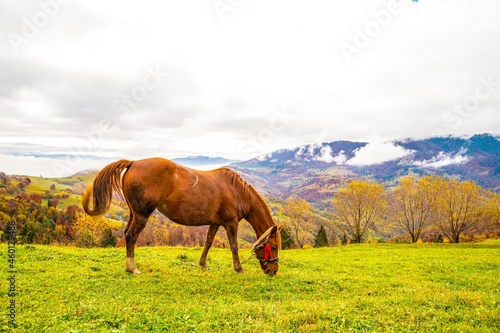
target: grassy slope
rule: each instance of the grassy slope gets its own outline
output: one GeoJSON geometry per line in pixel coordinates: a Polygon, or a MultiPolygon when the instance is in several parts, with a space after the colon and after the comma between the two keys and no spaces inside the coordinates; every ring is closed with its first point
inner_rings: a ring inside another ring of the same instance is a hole
{"type": "MultiPolygon", "coordinates": [[[[31,184],[24,189],[27,194],[35,193],[38,194],[43,194],[48,191],[54,196],[58,193],[62,193],[68,188],[72,189],[74,194],[70,195],[69,198],[60,198],[58,208],[65,209],[71,205],[76,205],[81,206],[81,197],[79,194],[89,185],[94,181],[95,174],[86,174],[64,178],[52,178],[30,177],[31,184]],[[55,184],[55,189],[51,191],[50,186],[55,184]],[[65,184],[61,182],[72,183],[74,184],[65,184]]],[[[112,205],[107,213],[111,214],[125,210],[117,205],[112,205]]]]}
{"type": "MultiPolygon", "coordinates": [[[[185,332],[362,332],[370,331],[403,332],[500,332],[500,240],[476,244],[455,245],[451,244],[418,245],[366,244],[332,248],[282,251],[279,275],[271,279],[261,273],[255,260],[244,263],[248,274],[236,274],[232,269],[229,249],[212,249],[209,255],[209,271],[202,271],[196,265],[201,252],[200,248],[138,248],[135,255],[143,275],[133,276],[124,272],[125,249],[84,249],[50,246],[17,246],[18,324],[17,332],[127,332],[150,331],[185,332]]],[[[0,260],[5,263],[0,273],[2,305],[9,304],[6,292],[6,245],[2,243],[0,260]]],[[[241,250],[241,258],[247,258],[250,250],[241,250]]]]}

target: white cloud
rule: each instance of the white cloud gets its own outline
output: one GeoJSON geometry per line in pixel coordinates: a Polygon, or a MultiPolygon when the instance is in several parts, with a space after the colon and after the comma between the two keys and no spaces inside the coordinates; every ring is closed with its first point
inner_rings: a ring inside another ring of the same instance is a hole
{"type": "Polygon", "coordinates": [[[328,146],[323,146],[320,151],[319,155],[314,157],[313,160],[320,161],[328,163],[332,163],[334,161],[334,157],[332,155],[332,151],[331,147],[327,145],[328,146]]]}
{"type": "Polygon", "coordinates": [[[65,177],[70,176],[81,170],[92,169],[100,169],[110,162],[112,160],[96,159],[72,158],[67,159],[61,158],[38,157],[32,156],[24,156],[0,155],[1,164],[0,165],[0,170],[7,174],[11,174],[33,176],[41,176],[50,178],[57,177],[65,177]]]}
{"type": "Polygon", "coordinates": [[[343,150],[341,150],[338,155],[333,158],[333,160],[336,164],[340,165],[344,164],[347,160],[347,156],[345,155],[343,150]]]}
{"type": "MultiPolygon", "coordinates": [[[[0,0],[0,29],[8,37],[0,39],[0,108],[2,127],[1,144],[18,143],[37,144],[60,150],[61,146],[71,150],[105,115],[122,131],[106,134],[102,144],[93,146],[87,153],[97,155],[103,150],[131,159],[161,154],[172,156],[191,154],[245,159],[283,147],[295,147],[307,142],[325,142],[339,140],[369,141],[374,132],[385,140],[401,137],[423,138],[438,134],[498,133],[500,118],[496,113],[500,104],[499,87],[470,111],[455,111],[455,107],[474,95],[480,77],[492,77],[495,84],[500,81],[500,45],[497,41],[500,30],[500,2],[493,0],[419,1],[399,0],[407,5],[401,14],[395,15],[365,44],[348,65],[339,46],[342,42],[364,44],[356,32],[375,25],[373,14],[387,10],[387,1],[362,0],[341,2],[320,0],[313,4],[297,1],[249,2],[235,7],[222,22],[210,2],[197,1],[196,11],[191,2],[176,2],[72,1],[60,6],[54,17],[15,51],[9,40],[9,34],[23,35],[24,20],[43,10],[39,1],[24,2],[0,0]],[[114,101],[139,90],[135,89],[146,81],[147,69],[157,66],[169,74],[156,89],[151,91],[126,114],[110,112],[114,101]],[[276,123],[271,109],[289,107],[294,118],[276,123]],[[145,143],[134,148],[133,142],[145,143]]],[[[345,154],[324,151],[320,158],[338,164],[346,162],[345,154]]],[[[321,145],[308,145],[298,151],[297,155],[317,156],[321,145]]],[[[349,163],[365,163],[377,157],[367,158],[365,150],[349,163]]],[[[30,154],[29,150],[17,149],[19,154],[30,154]]]]}
{"type": "Polygon", "coordinates": [[[327,145],[322,147],[318,155],[313,158],[313,160],[320,161],[327,163],[334,163],[338,165],[342,165],[346,162],[347,158],[345,155],[343,150],[340,151],[338,155],[334,156],[332,150],[330,146],[327,145]]]}
{"type": "Polygon", "coordinates": [[[374,142],[369,144],[354,151],[355,156],[344,163],[346,164],[356,166],[379,164],[404,157],[412,153],[412,151],[406,149],[400,146],[395,145],[391,142],[374,142]]]}
{"type": "Polygon", "coordinates": [[[465,155],[467,150],[461,150],[453,156],[449,153],[439,152],[438,155],[428,160],[418,161],[414,161],[412,164],[416,166],[427,168],[435,168],[435,169],[451,165],[458,164],[463,164],[469,162],[469,157],[465,155]]]}

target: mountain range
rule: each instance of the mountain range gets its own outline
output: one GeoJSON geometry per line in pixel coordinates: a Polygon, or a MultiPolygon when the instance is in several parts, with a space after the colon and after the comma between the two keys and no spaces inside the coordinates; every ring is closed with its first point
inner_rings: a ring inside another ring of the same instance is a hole
{"type": "Polygon", "coordinates": [[[230,163],[229,167],[239,172],[264,195],[285,199],[292,195],[297,195],[321,207],[325,207],[339,187],[356,178],[373,179],[389,187],[394,186],[399,178],[406,175],[422,176],[427,175],[438,175],[464,180],[472,180],[489,190],[500,191],[500,137],[490,134],[479,134],[469,137],[436,137],[424,139],[410,139],[381,142],[369,142],[337,141],[305,145],[289,149],[282,149],[259,156],[249,160],[230,163]]]}
{"type": "Polygon", "coordinates": [[[288,149],[282,149],[258,156],[246,161],[235,161],[217,157],[196,156],[172,159],[176,162],[197,169],[207,170],[223,166],[229,167],[238,172],[264,196],[282,199],[295,195],[305,199],[322,209],[328,207],[338,188],[345,185],[351,180],[360,178],[374,180],[383,184],[389,188],[396,185],[399,178],[408,175],[419,177],[426,175],[435,175],[462,180],[470,180],[487,189],[500,192],[500,137],[492,134],[478,134],[470,137],[435,137],[423,139],[410,139],[376,142],[337,141],[302,145],[288,149]]]}

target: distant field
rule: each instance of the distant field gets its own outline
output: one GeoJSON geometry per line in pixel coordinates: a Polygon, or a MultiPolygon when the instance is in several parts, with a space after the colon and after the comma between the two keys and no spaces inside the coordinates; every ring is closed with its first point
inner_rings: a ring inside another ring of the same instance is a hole
{"type": "MultiPolygon", "coordinates": [[[[280,272],[273,279],[262,274],[255,259],[245,263],[247,274],[237,274],[232,269],[230,250],[226,249],[212,249],[209,255],[209,271],[203,271],[196,266],[201,248],[136,248],[137,263],[143,274],[135,277],[124,271],[125,248],[99,249],[82,249],[69,247],[20,245],[16,246],[17,318],[18,327],[14,330],[7,323],[7,245],[2,243],[0,257],[3,264],[0,276],[3,329],[17,332],[283,332],[500,332],[500,240],[491,240],[480,244],[365,244],[331,248],[282,251],[280,272]]],[[[242,259],[249,256],[249,250],[240,250],[242,259]]]]}
{"type": "MultiPolygon", "coordinates": [[[[64,193],[66,189],[71,189],[73,193],[67,198],[57,198],[59,201],[58,208],[65,209],[71,205],[76,205],[81,206],[81,194],[86,187],[92,184],[95,174],[85,174],[76,176],[63,178],[51,178],[29,177],[31,181],[30,185],[25,188],[25,192],[28,194],[34,193],[42,195],[48,192],[53,198],[58,194],[64,193]],[[50,189],[51,185],[55,185],[55,189],[50,189]]],[[[125,210],[117,205],[112,205],[107,213],[112,214],[125,210]]]]}

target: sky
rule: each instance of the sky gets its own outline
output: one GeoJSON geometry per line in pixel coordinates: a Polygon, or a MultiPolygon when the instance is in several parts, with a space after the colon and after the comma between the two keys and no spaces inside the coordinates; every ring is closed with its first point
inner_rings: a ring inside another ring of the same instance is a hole
{"type": "Polygon", "coordinates": [[[244,160],[279,149],[338,140],[371,142],[372,155],[400,155],[401,151],[386,142],[404,138],[422,138],[440,135],[466,136],[478,133],[500,134],[500,2],[495,0],[393,0],[307,1],[281,0],[101,1],[56,0],[20,1],[0,0],[0,170],[10,174],[42,175],[48,177],[67,176],[84,169],[99,168],[118,158],[137,159],[158,156],[169,158],[201,155],[244,160]]]}

